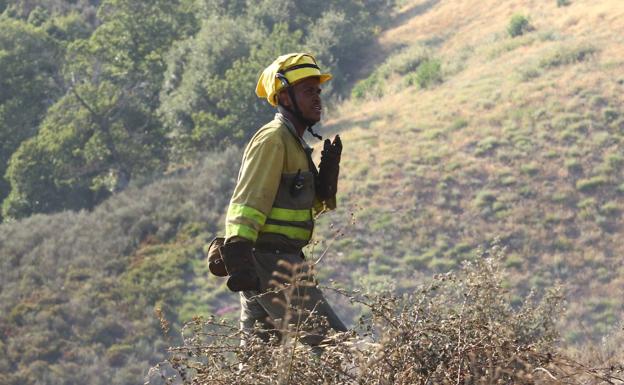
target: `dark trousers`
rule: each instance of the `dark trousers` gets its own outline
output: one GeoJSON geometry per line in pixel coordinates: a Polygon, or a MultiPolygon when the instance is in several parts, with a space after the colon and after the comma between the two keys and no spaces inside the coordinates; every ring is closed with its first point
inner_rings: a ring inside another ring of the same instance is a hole
{"type": "MultiPolygon", "coordinates": [[[[292,276],[290,268],[278,265],[278,261],[282,260],[292,266],[301,265],[303,261],[300,254],[258,252],[254,252],[256,270],[260,279],[262,292],[246,291],[240,293],[241,310],[240,323],[241,330],[251,332],[257,324],[262,330],[256,330],[256,334],[266,341],[271,333],[280,333],[277,329],[285,327],[285,316],[289,317],[288,324],[301,324],[312,314],[326,318],[329,328],[339,331],[347,331],[346,327],[335,313],[315,283],[313,277],[308,276],[307,280],[302,284],[288,285],[284,290],[278,290],[270,281],[275,280],[283,282],[284,278],[274,276],[274,271],[288,276],[292,276]],[[290,311],[286,316],[286,306],[283,305],[290,300],[290,311]]],[[[313,330],[302,328],[300,340],[308,345],[315,346],[322,342],[329,329],[317,327],[313,330]]],[[[307,269],[303,267],[304,275],[307,269]]],[[[242,343],[246,343],[243,338],[242,343]]]]}

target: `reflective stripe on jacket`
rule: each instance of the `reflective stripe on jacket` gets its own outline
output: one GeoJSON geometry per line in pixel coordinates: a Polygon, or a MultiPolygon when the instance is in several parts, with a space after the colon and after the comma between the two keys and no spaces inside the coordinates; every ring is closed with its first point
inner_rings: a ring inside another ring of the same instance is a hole
{"type": "Polygon", "coordinates": [[[306,245],[311,238],[314,224],[314,216],[336,207],[335,199],[323,203],[315,197],[314,176],[317,169],[311,170],[314,166],[306,153],[313,151],[297,134],[291,123],[278,112],[273,120],[257,131],[245,149],[237,183],[228,210],[226,220],[226,238],[241,237],[252,241],[259,245],[269,245],[276,248],[300,248],[306,245]]]}

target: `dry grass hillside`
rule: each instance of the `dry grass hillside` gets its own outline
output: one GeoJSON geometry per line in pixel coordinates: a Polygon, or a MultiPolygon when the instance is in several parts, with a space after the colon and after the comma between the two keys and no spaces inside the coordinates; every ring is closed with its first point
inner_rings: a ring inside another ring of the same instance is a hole
{"type": "Polygon", "coordinates": [[[365,60],[363,79],[353,89],[353,97],[333,110],[323,128],[326,133],[340,132],[346,147],[343,155],[341,209],[324,220],[317,235],[320,244],[311,252],[329,248],[321,268],[321,276],[331,276],[347,285],[355,282],[371,289],[392,287],[408,291],[421,276],[456,268],[462,260],[473,258],[473,250],[499,237],[508,250],[506,264],[511,272],[509,284],[518,304],[527,291],[562,284],[568,296],[568,309],[563,324],[566,341],[581,344],[621,328],[623,316],[624,266],[623,220],[624,197],[624,1],[573,0],[569,1],[420,0],[405,2],[394,26],[380,34],[380,47],[365,60]],[[515,38],[507,31],[514,15],[522,15],[529,21],[515,38]],[[335,229],[345,229],[335,237],[335,229]]]}

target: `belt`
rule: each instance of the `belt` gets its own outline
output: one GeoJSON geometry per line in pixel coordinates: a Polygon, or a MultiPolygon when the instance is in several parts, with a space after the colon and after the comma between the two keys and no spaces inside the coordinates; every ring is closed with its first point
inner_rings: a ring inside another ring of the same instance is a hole
{"type": "Polygon", "coordinates": [[[278,254],[282,253],[287,254],[300,254],[303,260],[305,258],[301,248],[299,247],[290,246],[282,244],[278,245],[274,244],[259,243],[257,242],[254,247],[254,251],[255,250],[261,253],[265,253],[278,254]]]}

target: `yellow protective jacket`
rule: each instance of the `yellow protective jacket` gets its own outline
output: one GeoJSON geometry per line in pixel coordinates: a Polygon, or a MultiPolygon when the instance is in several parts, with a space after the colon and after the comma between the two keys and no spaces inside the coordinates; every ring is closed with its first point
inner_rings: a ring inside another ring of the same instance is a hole
{"type": "Polygon", "coordinates": [[[311,239],[314,223],[314,217],[323,212],[336,208],[335,197],[327,201],[320,201],[315,195],[315,176],[317,172],[310,156],[312,150],[303,139],[299,137],[293,125],[282,114],[277,113],[273,120],[258,130],[245,149],[235,189],[231,199],[226,218],[226,238],[241,237],[255,242],[257,247],[273,250],[295,250],[304,247],[311,239]]]}

